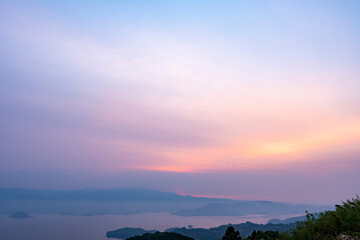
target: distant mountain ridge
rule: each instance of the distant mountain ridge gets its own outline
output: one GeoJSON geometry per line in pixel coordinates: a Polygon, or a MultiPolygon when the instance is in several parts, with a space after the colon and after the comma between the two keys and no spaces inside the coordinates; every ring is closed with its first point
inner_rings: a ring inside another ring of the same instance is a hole
{"type": "MultiPolygon", "coordinates": [[[[302,215],[302,216],[287,218],[283,220],[277,219],[272,219],[268,220],[267,224],[268,223],[275,224],[281,224],[279,223],[285,224],[289,224],[298,222],[302,222],[306,220],[307,218],[307,216],[306,215],[302,215]]],[[[320,213],[311,213],[313,214],[315,218],[319,217],[320,213]]]]}
{"type": "Polygon", "coordinates": [[[101,189],[90,189],[68,190],[47,190],[12,188],[0,188],[0,201],[3,200],[57,200],[55,201],[64,200],[96,200],[103,201],[107,200],[116,201],[185,201],[189,200],[190,201],[235,201],[230,199],[209,198],[201,197],[196,197],[188,195],[181,195],[176,193],[166,192],[145,188],[133,187],[131,188],[101,189]]]}
{"type": "MultiPolygon", "coordinates": [[[[191,237],[197,240],[217,240],[221,239],[225,232],[228,226],[233,226],[236,230],[240,231],[242,237],[246,237],[250,235],[254,230],[259,231],[274,231],[285,232],[292,228],[296,227],[296,222],[301,222],[306,220],[306,215],[302,215],[302,216],[287,218],[283,220],[277,219],[271,219],[265,224],[258,224],[250,222],[243,223],[237,224],[231,224],[223,225],[216,227],[208,228],[194,228],[176,227],[167,229],[163,232],[173,232],[181,234],[185,236],[191,237]]],[[[122,228],[112,231],[108,231],[106,235],[109,238],[126,239],[130,237],[141,235],[147,233],[153,233],[158,230],[147,230],[140,228],[130,228],[122,228]]],[[[314,215],[318,216],[319,212],[314,215]]]]}
{"type": "Polygon", "coordinates": [[[86,216],[107,214],[124,215],[128,215],[146,213],[169,213],[179,216],[242,216],[256,214],[277,218],[281,215],[294,214],[304,214],[306,210],[312,212],[317,212],[329,209],[327,206],[316,206],[300,204],[295,204],[266,201],[251,201],[214,198],[198,197],[154,190],[146,188],[132,187],[134,188],[104,189],[54,190],[20,189],[10,188],[0,188],[0,214],[9,214],[20,210],[35,214],[54,214],[77,215],[86,216]]]}
{"type": "MultiPolygon", "coordinates": [[[[221,225],[217,227],[213,227],[208,229],[204,228],[184,228],[186,227],[178,228],[170,228],[164,231],[178,233],[185,236],[193,238],[197,240],[217,240],[221,239],[225,232],[228,226],[233,226],[236,230],[240,231],[242,237],[246,237],[250,235],[254,230],[269,231],[275,231],[284,232],[297,225],[295,223],[289,224],[274,224],[270,223],[266,224],[258,224],[250,222],[246,222],[247,223],[221,225]]],[[[109,238],[126,239],[130,237],[140,235],[146,233],[152,233],[157,230],[145,230],[141,228],[123,228],[107,232],[106,236],[109,238]]]]}
{"type": "Polygon", "coordinates": [[[248,215],[250,211],[251,214],[266,215],[270,216],[272,215],[299,214],[303,214],[306,210],[312,212],[316,212],[329,209],[329,207],[325,206],[317,206],[301,204],[294,204],[284,203],[265,201],[241,201],[243,202],[221,203],[210,203],[200,207],[193,209],[184,209],[171,214],[182,216],[241,216],[248,215]]]}

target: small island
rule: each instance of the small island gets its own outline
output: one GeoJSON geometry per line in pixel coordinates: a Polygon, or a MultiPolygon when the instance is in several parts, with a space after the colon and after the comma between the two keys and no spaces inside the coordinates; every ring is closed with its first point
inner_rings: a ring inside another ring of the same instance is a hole
{"type": "Polygon", "coordinates": [[[16,218],[21,219],[28,218],[32,217],[26,212],[22,211],[18,211],[18,212],[13,213],[8,216],[11,218],[16,218]]]}

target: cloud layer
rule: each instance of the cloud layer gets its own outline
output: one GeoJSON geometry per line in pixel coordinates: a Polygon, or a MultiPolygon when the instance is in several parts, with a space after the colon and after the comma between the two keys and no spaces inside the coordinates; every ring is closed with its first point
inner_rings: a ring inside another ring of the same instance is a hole
{"type": "MultiPolygon", "coordinates": [[[[307,3],[227,3],[154,2],[150,4],[134,1],[126,3],[112,2],[107,3],[63,2],[44,3],[35,1],[32,5],[24,1],[13,1],[0,4],[0,56],[0,158],[2,170],[17,171],[24,168],[35,170],[43,169],[89,171],[96,169],[100,171],[176,172],[211,175],[216,171],[235,172],[239,174],[252,174],[254,180],[260,173],[268,177],[277,175],[277,171],[290,172],[304,177],[330,175],[340,171],[345,174],[336,175],[331,179],[346,178],[346,173],[359,172],[360,150],[360,80],[359,17],[356,10],[360,7],[357,2],[307,3]]],[[[203,183],[197,179],[194,188],[186,190],[195,195],[203,183]]],[[[221,191],[209,191],[198,193],[222,195],[221,191]]],[[[357,190],[354,184],[348,188],[350,193],[357,190]]]]}

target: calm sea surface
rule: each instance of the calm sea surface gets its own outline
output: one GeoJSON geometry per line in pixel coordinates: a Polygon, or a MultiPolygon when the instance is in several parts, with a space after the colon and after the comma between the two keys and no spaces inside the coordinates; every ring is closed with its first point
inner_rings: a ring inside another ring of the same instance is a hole
{"type": "MultiPolygon", "coordinates": [[[[147,213],[149,214],[127,215],[129,216],[119,215],[83,216],[70,216],[45,214],[37,215],[27,219],[17,219],[9,218],[8,215],[0,215],[0,240],[22,240],[26,239],[33,240],[109,240],[105,235],[107,231],[125,227],[140,227],[146,229],[154,229],[162,231],[171,227],[184,227],[190,225],[194,227],[202,227],[207,228],[230,223],[235,224],[250,221],[256,223],[266,223],[269,218],[261,216],[229,217],[183,217],[172,215],[168,213],[147,213]]],[[[286,215],[281,218],[285,218],[293,216],[286,215]]]]}

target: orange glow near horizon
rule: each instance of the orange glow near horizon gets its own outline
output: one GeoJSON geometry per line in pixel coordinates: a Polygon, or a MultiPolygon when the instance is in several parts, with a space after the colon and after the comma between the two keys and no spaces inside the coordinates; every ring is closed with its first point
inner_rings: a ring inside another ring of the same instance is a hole
{"type": "Polygon", "coordinates": [[[207,197],[225,197],[247,199],[301,199],[323,201],[343,200],[359,191],[360,167],[360,1],[272,1],[270,5],[265,1],[206,1],[206,6],[200,1],[55,1],[0,1],[0,181],[0,187],[25,187],[54,188],[99,187],[103,188],[144,187],[167,191],[179,188],[179,193],[207,197]]]}
{"type": "Polygon", "coordinates": [[[157,165],[138,168],[155,171],[184,172],[203,172],[221,170],[229,171],[230,170],[247,170],[276,169],[281,168],[282,164],[300,161],[319,161],[317,153],[327,149],[328,152],[339,152],[351,149],[357,151],[355,142],[360,141],[360,124],[356,122],[333,127],[328,129],[299,134],[296,136],[290,135],[284,136],[280,136],[275,140],[255,140],[257,141],[236,144],[236,141],[228,142],[226,146],[201,148],[168,148],[159,150],[159,154],[172,165],[158,163],[157,165]]]}
{"type": "Polygon", "coordinates": [[[158,171],[173,172],[185,173],[188,172],[188,173],[201,172],[200,170],[194,169],[188,167],[178,166],[155,166],[153,167],[140,167],[136,169],[138,169],[154,171],[158,171]]]}

